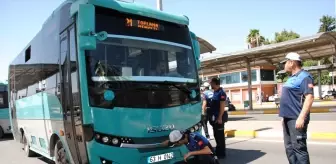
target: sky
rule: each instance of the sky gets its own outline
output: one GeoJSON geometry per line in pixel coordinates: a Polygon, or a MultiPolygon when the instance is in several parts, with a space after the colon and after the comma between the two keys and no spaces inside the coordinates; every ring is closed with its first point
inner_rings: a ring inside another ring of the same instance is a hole
{"type": "MultiPolygon", "coordinates": [[[[247,49],[246,38],[251,28],[260,29],[260,34],[267,38],[274,39],[274,33],[282,31],[283,29],[292,30],[297,33],[302,37],[316,34],[320,24],[319,19],[324,15],[328,15],[335,16],[335,0],[163,0],[163,11],[174,14],[185,15],[189,17],[190,21],[190,30],[194,32],[198,36],[207,40],[217,48],[216,53],[227,53],[247,49]]],[[[8,65],[24,48],[37,33],[41,28],[46,19],[49,17],[53,10],[57,8],[64,0],[0,0],[0,81],[6,80],[8,76],[8,65]]],[[[156,0],[134,0],[138,3],[142,3],[152,8],[156,8],[156,0]]]]}

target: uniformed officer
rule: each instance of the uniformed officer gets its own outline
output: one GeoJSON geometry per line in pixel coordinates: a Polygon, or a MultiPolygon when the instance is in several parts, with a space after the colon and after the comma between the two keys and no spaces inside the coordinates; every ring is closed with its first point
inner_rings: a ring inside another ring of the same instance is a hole
{"type": "Polygon", "coordinates": [[[213,94],[213,92],[209,89],[210,85],[210,84],[206,82],[202,85],[204,86],[204,90],[202,96],[203,103],[202,106],[202,124],[205,134],[206,138],[210,139],[210,135],[209,135],[207,126],[208,120],[207,112],[205,111],[207,111],[207,107],[206,98],[212,98],[213,94]]]}
{"type": "Polygon", "coordinates": [[[184,162],[181,163],[194,164],[219,164],[217,158],[209,141],[203,136],[197,132],[193,133],[189,132],[190,131],[185,132],[177,130],[173,130],[169,135],[169,140],[163,142],[163,146],[169,146],[171,147],[184,145],[188,148],[189,152],[188,153],[184,155],[184,162]]]}
{"type": "Polygon", "coordinates": [[[302,62],[300,58],[299,54],[292,52],[286,55],[286,60],[282,62],[285,63],[284,70],[291,74],[289,78],[283,86],[282,91],[280,102],[280,109],[279,116],[283,118],[282,121],[283,127],[284,141],[286,152],[287,157],[290,164],[308,164],[310,163],[306,140],[307,138],[307,131],[308,125],[310,118],[310,111],[312,104],[314,100],[313,93],[314,95],[313,77],[306,71],[302,69],[302,62]]]}
{"type": "Polygon", "coordinates": [[[207,114],[209,121],[213,128],[214,133],[214,137],[216,141],[216,155],[220,158],[224,158],[226,155],[225,134],[224,133],[224,123],[227,122],[228,118],[228,114],[225,110],[225,102],[227,97],[225,92],[224,92],[223,88],[220,87],[220,82],[219,78],[212,78],[211,82],[210,83],[212,90],[213,88],[213,93],[205,96],[205,100],[203,100],[203,103],[206,103],[207,109],[207,114]]]}

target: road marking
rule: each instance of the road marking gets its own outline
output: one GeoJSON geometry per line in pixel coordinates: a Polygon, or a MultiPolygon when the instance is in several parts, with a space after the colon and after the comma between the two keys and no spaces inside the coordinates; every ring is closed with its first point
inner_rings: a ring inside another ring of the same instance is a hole
{"type": "MultiPolygon", "coordinates": [[[[277,114],[279,113],[279,109],[275,108],[271,107],[273,108],[267,109],[269,108],[261,109],[254,109],[254,111],[241,110],[231,111],[228,112],[230,116],[231,115],[245,115],[262,114],[277,114]]],[[[325,113],[336,112],[336,109],[328,106],[324,107],[321,106],[317,108],[315,107],[313,107],[310,111],[310,113],[325,113]]]]}
{"type": "Polygon", "coordinates": [[[336,112],[336,108],[332,108],[331,107],[330,112],[336,112]]]}
{"type": "MultiPolygon", "coordinates": [[[[246,140],[246,142],[262,142],[279,143],[283,143],[283,141],[281,140],[264,139],[248,138],[228,138],[227,140],[239,141],[243,141],[246,140]]],[[[336,143],[334,142],[327,142],[311,141],[307,141],[308,146],[311,145],[319,145],[332,146],[336,146],[336,143]]]]}

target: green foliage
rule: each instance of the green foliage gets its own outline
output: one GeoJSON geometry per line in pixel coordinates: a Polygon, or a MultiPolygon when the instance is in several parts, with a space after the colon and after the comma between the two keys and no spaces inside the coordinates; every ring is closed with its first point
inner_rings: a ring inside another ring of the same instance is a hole
{"type": "Polygon", "coordinates": [[[321,62],[320,63],[321,65],[332,64],[332,57],[326,57],[320,60],[321,62]]]}
{"type": "Polygon", "coordinates": [[[320,26],[318,32],[323,32],[334,31],[336,29],[335,24],[336,24],[336,20],[335,17],[334,17],[327,15],[323,15],[321,19],[320,20],[321,25],[320,26]]]}
{"type": "Polygon", "coordinates": [[[292,31],[287,31],[285,28],[284,30],[280,32],[276,32],[275,35],[275,37],[274,42],[277,43],[278,43],[290,40],[299,38],[300,36],[300,35],[292,31]]]}
{"type": "MultiPolygon", "coordinates": [[[[321,85],[331,85],[332,83],[332,79],[329,75],[329,71],[322,71],[321,74],[321,85]]],[[[312,73],[312,74],[314,81],[314,85],[318,85],[318,74],[319,73],[316,72],[312,73]]]]}
{"type": "Polygon", "coordinates": [[[280,32],[276,32],[274,36],[274,39],[273,40],[267,39],[265,39],[264,43],[265,45],[269,44],[278,43],[290,40],[299,38],[300,36],[299,34],[292,31],[289,31],[285,29],[284,30],[280,32]]]}
{"type": "Polygon", "coordinates": [[[308,59],[310,60],[305,60],[303,63],[303,67],[317,66],[318,65],[318,61],[314,60],[312,60],[308,59]]]}

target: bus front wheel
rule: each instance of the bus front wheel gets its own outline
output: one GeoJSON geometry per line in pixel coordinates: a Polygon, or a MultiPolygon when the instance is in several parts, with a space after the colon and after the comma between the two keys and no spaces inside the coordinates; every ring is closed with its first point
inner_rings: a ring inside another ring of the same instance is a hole
{"type": "Polygon", "coordinates": [[[66,156],[66,152],[64,147],[63,146],[62,142],[59,139],[55,145],[55,149],[54,153],[55,161],[56,164],[69,164],[68,160],[66,156]]]}

